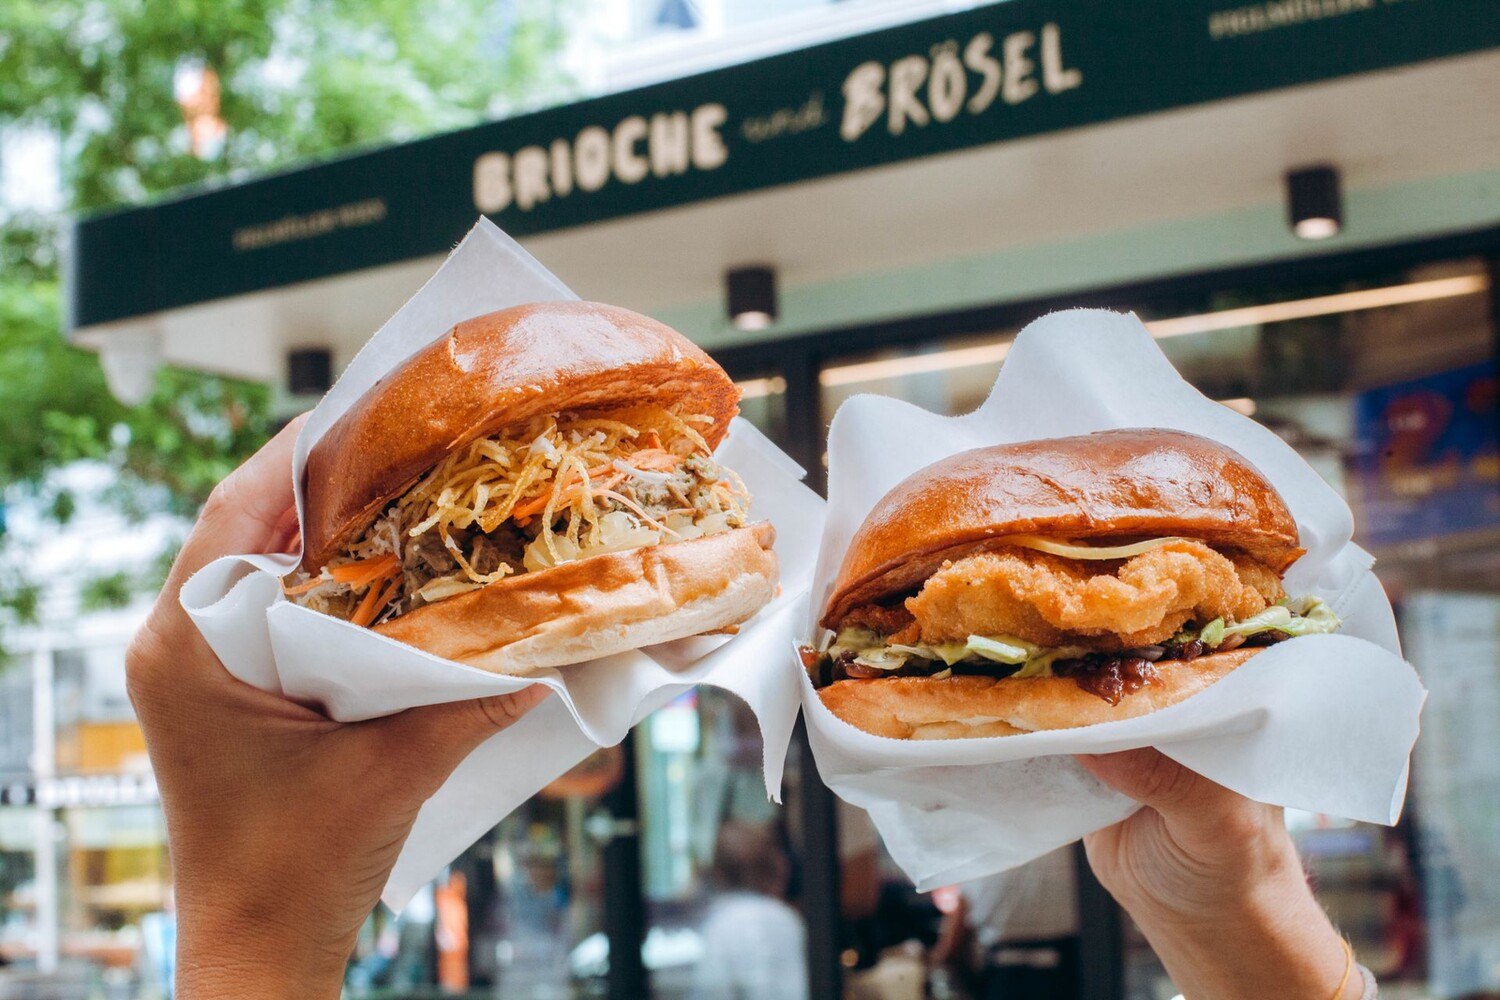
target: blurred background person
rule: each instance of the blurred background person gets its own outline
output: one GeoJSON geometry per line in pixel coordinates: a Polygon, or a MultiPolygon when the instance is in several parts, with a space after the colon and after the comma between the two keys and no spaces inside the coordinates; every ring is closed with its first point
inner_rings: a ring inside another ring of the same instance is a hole
{"type": "Polygon", "coordinates": [[[731,819],[720,826],[715,849],[712,879],[718,890],[709,904],[700,927],[703,952],[695,971],[691,996],[705,1000],[803,1000],[807,997],[805,957],[806,934],[801,915],[785,901],[790,871],[789,861],[772,829],[731,819]]]}
{"type": "Polygon", "coordinates": [[[1042,997],[1070,1000],[1078,996],[1078,933],[1079,925],[1074,848],[1070,845],[1016,868],[959,885],[956,906],[944,916],[940,943],[931,956],[934,964],[951,966],[965,972],[978,1000],[1004,1000],[1016,997],[1042,997]]]}

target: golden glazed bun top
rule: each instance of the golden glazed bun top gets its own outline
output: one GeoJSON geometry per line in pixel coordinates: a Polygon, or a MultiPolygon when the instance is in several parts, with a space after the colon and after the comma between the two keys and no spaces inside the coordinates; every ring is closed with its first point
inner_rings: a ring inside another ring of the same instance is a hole
{"type": "Polygon", "coordinates": [[[451,452],[502,427],[548,413],[644,404],[675,406],[713,418],[713,425],[699,427],[710,447],[716,447],[737,411],[738,390],[724,371],[702,350],[668,326],[626,309],[589,302],[570,301],[528,304],[465,320],[373,385],[315,445],[306,464],[303,568],[314,572],[373,522],[383,508],[451,452]]]}
{"type": "Polygon", "coordinates": [[[878,501],[851,542],[822,619],[824,627],[835,628],[851,608],[910,591],[947,560],[996,546],[1006,536],[1037,534],[1062,539],[1180,535],[1200,539],[1216,547],[1242,550],[1280,573],[1301,554],[1296,525],[1282,498],[1259,472],[1235,451],[1199,435],[1163,429],[1122,429],[1077,436],[1000,445],[958,453],[914,473],[878,501]]]}

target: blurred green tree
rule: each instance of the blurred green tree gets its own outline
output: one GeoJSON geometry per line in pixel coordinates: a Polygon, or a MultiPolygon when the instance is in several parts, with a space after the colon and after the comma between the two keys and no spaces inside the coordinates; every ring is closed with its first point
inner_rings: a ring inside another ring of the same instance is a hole
{"type": "MultiPolygon", "coordinates": [[[[363,146],[449,129],[562,98],[571,88],[555,57],[565,37],[565,0],[30,0],[0,0],[0,138],[34,131],[60,147],[61,211],[0,203],[0,415],[0,546],[4,545],[4,501],[28,490],[61,522],[74,507],[67,494],[46,495],[49,471],[80,458],[111,462],[120,473],[115,498],[125,512],[138,515],[164,507],[190,514],[220,478],[260,444],[273,428],[268,387],[193,372],[164,369],[152,397],[139,407],[123,407],[108,394],[96,357],[67,344],[61,332],[58,240],[67,214],[93,211],[195,185],[210,185],[363,146]],[[175,88],[183,74],[208,69],[218,80],[222,136],[195,149],[175,88]]],[[[0,549],[0,605],[20,617],[35,613],[37,589],[19,560],[0,549]]],[[[84,589],[95,605],[120,601],[123,584],[112,576],[84,589]]]]}

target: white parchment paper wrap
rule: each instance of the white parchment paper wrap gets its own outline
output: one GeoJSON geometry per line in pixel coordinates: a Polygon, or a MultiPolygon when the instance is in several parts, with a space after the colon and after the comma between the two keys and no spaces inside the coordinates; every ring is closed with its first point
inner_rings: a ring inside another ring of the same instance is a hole
{"type": "MultiPolygon", "coordinates": [[[[745,700],[758,719],[764,741],[764,773],[768,794],[778,798],[784,758],[799,703],[796,675],[781,668],[788,642],[801,628],[800,606],[811,576],[822,524],[822,500],[800,482],[804,472],[746,421],[737,418],[715,455],[742,476],[752,495],[752,516],[775,524],[782,594],[732,637],[697,637],[522,678],[500,676],[438,658],[366,630],[294,605],[280,596],[278,580],[300,556],[234,556],[215,561],[188,580],[181,602],[231,674],[253,685],[322,704],[333,719],[351,721],[386,715],[411,707],[511,692],[536,682],[557,692],[516,724],[490,739],[470,756],[422,809],[382,897],[399,909],[425,881],[509,812],[598,747],[615,744],[648,713],[698,682],[724,688],[745,700]]],[[[422,289],[368,342],[310,417],[296,444],[293,472],[299,516],[303,506],[302,474],[311,445],[382,375],[464,319],[526,302],[577,298],[572,292],[490,222],[482,219],[422,289]]]]}
{"type": "Polygon", "coordinates": [[[946,418],[891,398],[858,395],[841,406],[831,427],[828,518],[802,634],[816,636],[816,622],[851,538],[877,500],[908,475],[952,453],[986,445],[1128,427],[1171,427],[1214,438],[1244,455],[1274,483],[1295,516],[1306,553],[1286,575],[1288,593],[1321,595],[1345,621],[1338,635],[1304,637],[1268,648],[1209,689],[1183,703],[1143,717],[1078,729],[993,738],[913,742],[870,736],[841,721],[824,707],[804,675],[800,680],[809,735],[821,775],[839,795],[869,811],[893,857],[922,890],[1011,868],[1130,815],[1136,804],[1096,782],[1069,755],[1154,746],[1190,768],[1238,792],[1262,801],[1389,825],[1399,816],[1425,691],[1400,653],[1391,606],[1371,571],[1372,557],[1351,542],[1352,518],[1346,503],[1290,447],[1265,427],[1199,394],[1178,375],[1135,316],[1077,309],[1045,316],[1019,334],[988,400],[973,414],[946,418]]]}

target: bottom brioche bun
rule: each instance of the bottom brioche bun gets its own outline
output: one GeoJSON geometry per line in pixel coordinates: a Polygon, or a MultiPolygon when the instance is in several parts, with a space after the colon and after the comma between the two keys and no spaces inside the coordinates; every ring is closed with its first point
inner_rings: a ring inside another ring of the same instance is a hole
{"type": "Polygon", "coordinates": [[[1081,689],[1073,679],[1060,677],[1002,678],[963,675],[940,679],[913,677],[842,680],[819,690],[824,705],[842,720],[871,734],[898,739],[936,739],[1005,736],[1035,731],[1072,728],[1140,716],[1177,703],[1202,690],[1240,666],[1260,649],[1245,648],[1202,656],[1190,661],[1174,660],[1157,663],[1158,675],[1151,683],[1123,697],[1117,706],[1081,689]]]}
{"type": "Polygon", "coordinates": [[[701,538],[594,556],[543,570],[507,577],[474,591],[418,608],[375,627],[376,632],[444,658],[498,673],[524,675],[544,668],[566,665],[723,628],[744,622],[771,600],[777,584],[777,559],[772,549],[775,533],[769,522],[758,523],[701,538]]]}

